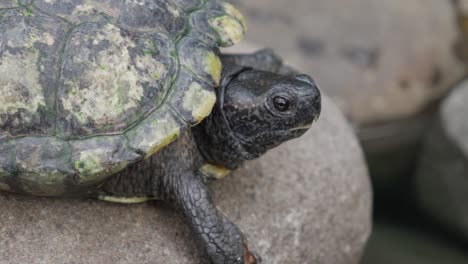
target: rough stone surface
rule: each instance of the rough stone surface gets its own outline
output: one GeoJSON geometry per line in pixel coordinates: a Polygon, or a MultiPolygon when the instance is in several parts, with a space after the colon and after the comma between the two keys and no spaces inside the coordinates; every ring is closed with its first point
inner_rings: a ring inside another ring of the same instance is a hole
{"type": "Polygon", "coordinates": [[[374,230],[363,258],[362,264],[393,264],[397,263],[408,264],[463,264],[468,263],[468,254],[456,245],[448,242],[444,239],[430,234],[411,226],[404,226],[386,223],[380,223],[375,225],[374,230]]]}
{"type": "MultiPolygon", "coordinates": [[[[214,184],[215,199],[222,210],[241,227],[253,247],[264,257],[265,263],[312,263],[357,264],[371,229],[371,191],[367,173],[360,147],[345,119],[329,99],[324,98],[322,116],[313,129],[301,138],[283,145],[255,161],[249,162],[242,168],[227,178],[214,184]]],[[[0,263],[163,263],[176,264],[199,263],[197,250],[187,228],[178,215],[162,202],[157,202],[138,205],[123,205],[87,200],[42,199],[3,194],[0,198],[0,263]]]]}
{"type": "Polygon", "coordinates": [[[448,85],[461,77],[464,70],[461,63],[456,59],[453,47],[460,37],[455,17],[455,10],[450,1],[430,0],[417,0],[409,2],[404,0],[388,1],[362,0],[349,0],[345,2],[341,0],[300,0],[282,1],[260,0],[231,0],[238,3],[242,12],[246,14],[249,29],[246,39],[272,48],[295,65],[313,75],[326,93],[334,99],[356,125],[380,123],[411,116],[419,112],[448,89],[448,85]]]}
{"type": "Polygon", "coordinates": [[[436,123],[426,139],[423,154],[420,163],[416,181],[417,193],[422,206],[426,210],[440,221],[444,222],[448,228],[455,230],[461,234],[468,240],[468,208],[466,204],[468,200],[468,107],[467,102],[468,100],[468,80],[464,80],[443,103],[436,123]]]}

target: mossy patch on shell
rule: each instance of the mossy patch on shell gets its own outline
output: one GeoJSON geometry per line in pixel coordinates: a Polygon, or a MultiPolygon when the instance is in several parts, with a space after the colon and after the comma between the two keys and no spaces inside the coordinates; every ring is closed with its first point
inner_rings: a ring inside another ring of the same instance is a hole
{"type": "Polygon", "coordinates": [[[85,150],[79,153],[79,158],[75,161],[74,165],[75,169],[77,169],[80,174],[80,179],[81,183],[89,182],[95,179],[97,174],[106,174],[106,168],[102,162],[102,157],[108,154],[106,150],[102,149],[92,149],[90,150],[85,150]]]}
{"type": "MultiPolygon", "coordinates": [[[[85,45],[73,58],[75,64],[86,66],[86,70],[79,80],[73,79],[69,79],[64,82],[66,94],[62,99],[63,109],[71,113],[81,124],[85,124],[92,120],[96,125],[101,126],[106,125],[120,119],[125,113],[132,109],[139,107],[139,103],[142,99],[144,90],[141,84],[142,78],[135,68],[131,60],[128,49],[136,46],[128,37],[123,37],[119,28],[111,24],[107,24],[104,29],[96,33],[96,36],[89,35],[85,35],[80,38],[72,39],[74,41],[86,43],[93,37],[92,43],[97,50],[103,41],[110,45],[93,54],[85,45]],[[88,59],[89,54],[95,55],[92,61],[88,59]]],[[[140,67],[148,66],[154,68],[154,64],[150,63],[147,58],[139,58],[138,62],[140,67]]]]}
{"type": "Polygon", "coordinates": [[[22,111],[22,114],[28,118],[32,119],[37,112],[39,107],[46,105],[43,88],[40,83],[39,74],[36,63],[38,62],[39,51],[32,51],[30,52],[24,52],[23,55],[6,53],[1,57],[0,70],[0,125],[1,127],[6,120],[2,119],[1,115],[12,115],[22,111]]]}

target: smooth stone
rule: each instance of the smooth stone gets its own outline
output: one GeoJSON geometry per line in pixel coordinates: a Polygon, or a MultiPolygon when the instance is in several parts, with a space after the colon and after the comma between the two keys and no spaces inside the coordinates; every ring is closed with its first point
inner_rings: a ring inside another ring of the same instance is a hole
{"type": "Polygon", "coordinates": [[[416,185],[417,195],[421,205],[430,215],[445,224],[446,227],[456,232],[462,236],[468,241],[468,143],[468,80],[464,80],[457,87],[443,103],[439,112],[437,120],[426,138],[424,148],[416,178],[416,185]]]}
{"type": "Polygon", "coordinates": [[[427,0],[403,1],[348,0],[344,5],[343,0],[302,0],[280,1],[260,0],[233,0],[247,17],[248,29],[246,39],[264,46],[270,47],[293,64],[315,77],[322,88],[342,109],[347,116],[358,126],[372,125],[407,118],[424,110],[427,106],[446,92],[451,84],[462,76],[465,70],[452,48],[459,39],[459,31],[455,19],[455,8],[449,1],[427,0]]]}
{"type": "Polygon", "coordinates": [[[456,1],[424,0],[407,1],[403,0],[386,1],[364,0],[300,0],[282,1],[260,0],[233,0],[246,15],[249,28],[246,39],[272,48],[292,64],[312,75],[323,91],[335,101],[354,125],[367,157],[377,197],[381,196],[395,202],[408,188],[420,148],[421,138],[433,118],[433,109],[437,101],[447,93],[453,83],[465,75],[467,58],[463,61],[462,53],[454,51],[468,47],[468,28],[463,32],[457,22],[456,1]]]}
{"type": "MultiPolygon", "coordinates": [[[[309,132],[299,139],[284,144],[257,160],[248,162],[231,176],[213,184],[215,199],[220,207],[245,233],[252,247],[263,256],[264,263],[311,263],[358,264],[371,229],[371,188],[361,149],[350,126],[336,106],[326,96],[323,100],[322,116],[309,132]]],[[[137,205],[122,205],[89,200],[70,200],[27,197],[12,195],[0,195],[0,263],[158,263],[181,264],[200,263],[199,254],[187,227],[173,210],[162,202],[154,202],[137,205]]]]}

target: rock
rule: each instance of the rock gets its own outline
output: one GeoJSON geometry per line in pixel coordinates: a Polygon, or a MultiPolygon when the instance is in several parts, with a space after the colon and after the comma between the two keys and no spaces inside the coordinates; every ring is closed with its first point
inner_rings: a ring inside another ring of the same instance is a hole
{"type": "Polygon", "coordinates": [[[463,236],[468,240],[468,207],[465,205],[468,200],[468,106],[468,80],[464,80],[442,104],[436,123],[425,140],[425,144],[416,179],[416,185],[418,197],[422,207],[430,214],[443,223],[449,228],[457,232],[463,236]]]}
{"type": "Polygon", "coordinates": [[[363,0],[300,0],[282,1],[260,0],[234,0],[246,15],[249,28],[246,39],[272,48],[295,65],[312,75],[320,86],[341,108],[354,125],[367,155],[377,195],[384,193],[401,196],[401,189],[407,188],[419,149],[422,135],[433,117],[432,110],[436,101],[446,94],[451,84],[463,76],[466,70],[459,51],[456,55],[453,46],[468,47],[468,43],[456,22],[455,1],[425,0],[407,1],[403,0],[387,1],[363,0]]]}
{"type": "MultiPolygon", "coordinates": [[[[264,258],[264,263],[311,263],[358,264],[371,227],[371,191],[367,173],[360,147],[344,117],[328,99],[324,97],[322,115],[318,123],[302,138],[286,143],[257,160],[250,162],[230,176],[212,186],[219,206],[245,233],[250,243],[264,258]]],[[[177,214],[162,202],[158,202],[135,205],[123,205],[87,200],[73,200],[38,198],[2,194],[0,198],[0,263],[163,263],[176,264],[199,263],[198,253],[188,229],[177,214]]]]}
{"type": "Polygon", "coordinates": [[[439,264],[443,263],[458,264],[464,264],[468,263],[468,256],[465,251],[458,246],[445,239],[418,229],[418,227],[412,226],[404,226],[385,223],[380,223],[375,225],[374,230],[363,258],[362,264],[393,264],[397,263],[410,264],[439,264]]]}
{"type": "Polygon", "coordinates": [[[284,1],[256,0],[236,0],[242,12],[246,15],[249,28],[246,39],[272,48],[293,64],[313,75],[326,93],[333,98],[356,125],[371,125],[410,117],[426,108],[433,100],[437,99],[448,90],[450,84],[462,76],[464,69],[453,52],[453,47],[458,39],[458,30],[455,20],[455,11],[450,1],[428,0],[418,0],[409,2],[404,0],[377,2],[373,0],[348,0],[345,5],[342,0],[298,0],[284,1]]]}

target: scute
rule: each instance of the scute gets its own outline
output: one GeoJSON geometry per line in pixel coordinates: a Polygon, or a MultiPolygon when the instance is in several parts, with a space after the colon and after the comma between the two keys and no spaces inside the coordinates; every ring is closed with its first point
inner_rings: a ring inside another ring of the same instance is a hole
{"type": "Polygon", "coordinates": [[[64,52],[61,78],[58,99],[59,114],[57,128],[61,138],[73,138],[87,136],[102,133],[120,133],[137,121],[161,103],[171,84],[172,78],[176,71],[175,62],[171,55],[173,48],[170,41],[162,35],[155,33],[144,33],[136,34],[121,28],[106,21],[85,23],[73,30],[64,52]]]}
{"type": "Polygon", "coordinates": [[[111,175],[140,160],[151,156],[209,115],[216,101],[215,89],[220,83],[222,66],[219,57],[219,47],[233,44],[240,40],[245,30],[245,23],[239,12],[231,5],[219,0],[36,0],[8,1],[0,1],[0,114],[0,190],[51,196],[68,196],[77,193],[88,193],[88,187],[97,186],[111,175]]]}
{"type": "Polygon", "coordinates": [[[221,62],[218,56],[212,48],[195,39],[187,38],[178,46],[180,61],[182,66],[192,72],[194,75],[210,84],[214,87],[218,86],[221,78],[221,74],[222,66],[221,62]]]}
{"type": "Polygon", "coordinates": [[[123,169],[140,157],[128,147],[126,138],[123,136],[105,136],[103,137],[97,137],[83,140],[71,141],[70,143],[72,147],[72,158],[71,158],[74,170],[78,171],[79,175],[76,180],[78,185],[88,185],[100,182],[105,179],[108,175],[113,174],[123,169]]]}
{"type": "Polygon", "coordinates": [[[178,36],[183,33],[187,25],[187,19],[184,11],[180,9],[170,1],[164,0],[133,0],[131,1],[124,1],[122,8],[121,6],[122,13],[118,21],[122,26],[145,31],[158,31],[166,34],[175,39],[178,36]]]}
{"type": "Polygon", "coordinates": [[[189,12],[199,8],[202,5],[203,1],[204,0],[173,0],[173,2],[183,10],[187,12],[189,12]]]}
{"type": "Polygon", "coordinates": [[[125,134],[129,141],[129,146],[139,153],[143,153],[146,158],[149,157],[176,139],[185,132],[186,127],[174,111],[169,106],[164,106],[163,108],[149,116],[147,119],[136,127],[125,134]]]}
{"type": "Polygon", "coordinates": [[[71,23],[77,24],[93,20],[95,17],[103,15],[111,18],[115,18],[121,15],[120,9],[121,7],[121,0],[35,0],[34,5],[48,14],[57,16],[71,23]]]}
{"type": "Polygon", "coordinates": [[[211,111],[216,101],[216,95],[212,91],[212,86],[204,82],[193,78],[193,74],[185,69],[182,69],[178,78],[175,84],[176,87],[180,87],[170,96],[171,103],[174,109],[186,122],[192,126],[196,125],[202,121],[211,111]]]}
{"type": "Polygon", "coordinates": [[[14,8],[19,6],[19,5],[18,1],[14,0],[1,0],[0,3],[0,9],[3,8],[14,8]]]}
{"type": "Polygon", "coordinates": [[[23,8],[8,11],[0,21],[0,69],[0,135],[7,134],[15,136],[38,135],[52,134],[55,126],[55,101],[56,77],[59,71],[58,66],[59,56],[58,51],[65,38],[68,25],[60,20],[46,16],[34,10],[27,10],[23,8]]]}
{"type": "Polygon", "coordinates": [[[13,153],[11,162],[9,167],[6,167],[11,177],[18,175],[11,181],[21,182],[21,186],[14,186],[21,189],[19,191],[36,195],[61,195],[66,191],[65,182],[67,175],[74,175],[73,169],[70,165],[70,148],[67,142],[52,137],[46,138],[41,138],[27,137],[13,140],[8,144],[6,142],[6,146],[12,154],[13,153]]]}

